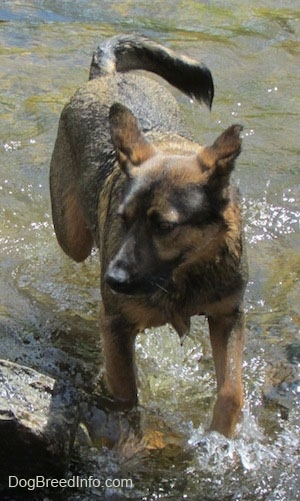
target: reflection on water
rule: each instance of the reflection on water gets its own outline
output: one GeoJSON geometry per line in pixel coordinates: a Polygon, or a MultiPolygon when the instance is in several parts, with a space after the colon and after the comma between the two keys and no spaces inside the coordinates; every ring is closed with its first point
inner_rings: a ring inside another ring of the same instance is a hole
{"type": "Polygon", "coordinates": [[[246,299],[248,337],[244,365],[246,403],[237,438],[230,441],[214,433],[206,432],[215,395],[215,383],[206,323],[201,319],[194,319],[191,335],[181,347],[176,335],[168,326],[148,332],[138,337],[137,353],[141,391],[138,428],[128,417],[105,413],[94,406],[86,410],[76,453],[70,473],[108,477],[132,477],[134,489],[98,489],[63,493],[66,499],[92,499],[102,495],[104,499],[171,499],[206,500],[299,500],[300,401],[299,280],[299,106],[299,1],[266,0],[251,6],[248,1],[211,2],[175,1],[115,1],[77,0],[70,2],[42,0],[38,2],[7,0],[0,6],[0,110],[0,185],[1,207],[0,229],[1,257],[0,356],[26,364],[57,377],[72,377],[85,388],[99,366],[98,304],[99,300],[97,252],[82,265],[71,263],[58,249],[51,223],[48,187],[48,167],[61,109],[77,87],[87,80],[91,54],[103,38],[121,32],[139,31],[193,57],[202,59],[211,69],[215,79],[216,97],[211,114],[177,93],[182,109],[200,142],[209,143],[222,129],[235,122],[244,124],[243,153],[239,159],[235,176],[243,195],[246,234],[250,266],[250,279],[246,299]]]}
{"type": "Polygon", "coordinates": [[[282,198],[283,205],[275,205],[268,203],[265,195],[259,200],[244,200],[244,205],[245,229],[249,244],[255,244],[261,241],[278,239],[278,237],[290,234],[294,234],[299,228],[300,211],[297,209],[296,200],[292,193],[293,189],[289,188],[287,193],[283,193],[282,198]]]}

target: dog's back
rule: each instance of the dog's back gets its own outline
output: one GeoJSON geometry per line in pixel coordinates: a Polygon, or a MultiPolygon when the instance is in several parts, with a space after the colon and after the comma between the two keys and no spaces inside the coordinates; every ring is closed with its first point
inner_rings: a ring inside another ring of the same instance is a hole
{"type": "Polygon", "coordinates": [[[210,108],[213,97],[213,82],[210,72],[205,66],[187,58],[183,58],[153,42],[139,36],[119,36],[106,41],[93,55],[90,73],[90,81],[77,91],[62,112],[55,146],[52,157],[50,171],[50,184],[53,219],[58,241],[65,252],[77,261],[83,260],[89,255],[94,241],[99,245],[97,218],[98,199],[105,180],[115,166],[115,156],[110,134],[108,117],[110,108],[114,102],[120,102],[129,108],[137,118],[144,133],[153,141],[153,136],[163,138],[164,134],[176,134],[188,138],[190,134],[183,121],[177,102],[169,90],[154,80],[138,73],[127,73],[137,69],[151,71],[161,76],[178,88],[199,101],[204,101],[210,108]]]}

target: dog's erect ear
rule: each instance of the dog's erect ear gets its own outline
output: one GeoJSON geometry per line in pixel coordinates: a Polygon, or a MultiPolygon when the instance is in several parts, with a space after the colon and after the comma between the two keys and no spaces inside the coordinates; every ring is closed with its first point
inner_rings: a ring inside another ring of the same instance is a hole
{"type": "Polygon", "coordinates": [[[217,177],[229,176],[234,167],[234,161],[241,151],[241,145],[242,141],[240,137],[240,133],[243,128],[241,125],[232,125],[221,134],[211,146],[206,146],[202,148],[198,155],[198,159],[203,172],[208,171],[208,175],[212,174],[213,178],[217,177]]]}
{"type": "Polygon", "coordinates": [[[115,148],[120,167],[129,175],[132,167],[137,166],[154,155],[155,150],[151,143],[148,142],[144,136],[137,120],[130,110],[117,102],[111,106],[109,115],[110,129],[112,141],[115,148]]]}

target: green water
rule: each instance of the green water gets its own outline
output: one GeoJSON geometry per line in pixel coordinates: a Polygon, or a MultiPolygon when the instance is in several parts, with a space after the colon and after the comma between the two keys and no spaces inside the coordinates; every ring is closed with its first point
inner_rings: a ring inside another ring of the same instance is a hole
{"type": "Polygon", "coordinates": [[[244,197],[244,214],[250,269],[250,280],[246,296],[248,338],[244,362],[246,402],[243,421],[234,441],[206,432],[215,394],[215,382],[206,325],[202,319],[195,320],[191,336],[181,348],[175,334],[167,327],[152,331],[138,338],[137,350],[140,381],[141,433],[136,436],[132,430],[122,432],[118,443],[106,450],[95,440],[96,448],[81,445],[70,471],[89,474],[89,468],[108,477],[121,476],[133,479],[134,488],[71,490],[64,493],[65,499],[275,500],[300,500],[300,453],[299,298],[300,245],[299,218],[299,145],[300,1],[263,0],[255,3],[243,0],[215,1],[122,1],[2,0],[0,7],[0,215],[0,317],[1,357],[31,366],[56,377],[69,376],[77,371],[86,379],[99,368],[98,285],[98,261],[96,253],[81,265],[73,264],[59,249],[52,229],[48,187],[48,169],[60,113],[65,102],[87,79],[92,52],[104,38],[120,33],[141,32],[174,49],[205,62],[213,72],[216,94],[211,114],[174,91],[200,143],[211,142],[224,128],[235,122],[244,124],[243,151],[238,161],[235,176],[244,197]]]}

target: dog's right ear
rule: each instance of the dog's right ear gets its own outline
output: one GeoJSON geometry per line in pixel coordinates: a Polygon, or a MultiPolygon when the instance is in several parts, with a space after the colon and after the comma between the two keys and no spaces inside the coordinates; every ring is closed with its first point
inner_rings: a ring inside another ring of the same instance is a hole
{"type": "Polygon", "coordinates": [[[110,131],[113,144],[115,148],[118,161],[123,171],[130,176],[132,168],[138,166],[146,160],[153,156],[155,152],[154,146],[146,140],[139,125],[138,121],[129,109],[119,103],[116,103],[111,106],[109,114],[110,131]]]}
{"type": "Polygon", "coordinates": [[[208,173],[211,178],[219,177],[220,178],[229,176],[234,167],[234,162],[238,155],[240,154],[242,141],[240,135],[243,128],[241,125],[235,124],[224,131],[215,141],[211,146],[204,146],[198,154],[198,159],[203,171],[208,173]]]}

